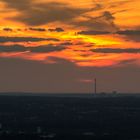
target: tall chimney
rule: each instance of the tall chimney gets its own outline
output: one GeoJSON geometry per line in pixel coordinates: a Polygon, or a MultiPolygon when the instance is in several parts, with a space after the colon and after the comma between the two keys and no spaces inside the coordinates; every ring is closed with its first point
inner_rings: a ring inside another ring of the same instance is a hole
{"type": "Polygon", "coordinates": [[[94,82],[94,92],[96,95],[97,91],[97,82],[95,77],[94,82]]]}

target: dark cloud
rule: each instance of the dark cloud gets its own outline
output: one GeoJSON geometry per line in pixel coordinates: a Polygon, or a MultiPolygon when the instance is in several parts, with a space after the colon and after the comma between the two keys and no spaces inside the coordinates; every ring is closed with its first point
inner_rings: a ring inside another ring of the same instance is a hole
{"type": "Polygon", "coordinates": [[[100,53],[140,53],[140,48],[128,48],[124,49],[118,48],[98,48],[90,50],[93,52],[100,53]]]}
{"type": "Polygon", "coordinates": [[[129,3],[133,1],[130,0],[127,0],[123,1],[113,1],[109,4],[109,8],[115,8],[121,5],[121,6],[129,3]]]}
{"type": "Polygon", "coordinates": [[[28,30],[41,32],[45,32],[47,30],[44,28],[34,28],[32,27],[28,29],[28,30]]]}
{"type": "Polygon", "coordinates": [[[94,11],[101,10],[104,6],[101,4],[97,3],[93,3],[93,7],[94,6],[92,10],[94,11]]]}
{"type": "Polygon", "coordinates": [[[64,42],[59,45],[61,45],[65,46],[74,45],[72,42],[64,42]]]}
{"type": "Polygon", "coordinates": [[[29,52],[38,53],[45,53],[57,51],[61,51],[67,49],[65,47],[61,46],[45,45],[44,46],[32,47],[28,48],[30,47],[27,48],[31,51],[29,52]]]}
{"type": "Polygon", "coordinates": [[[86,31],[81,31],[76,34],[90,35],[99,35],[110,34],[110,32],[106,31],[97,31],[90,30],[86,31]]]}
{"type": "MultiPolygon", "coordinates": [[[[114,14],[124,11],[124,10],[112,13],[109,11],[104,11],[100,16],[96,17],[95,16],[93,13],[92,16],[87,16],[87,12],[97,11],[98,10],[105,9],[105,7],[104,5],[93,1],[93,8],[75,8],[70,5],[66,4],[67,3],[53,2],[35,3],[34,1],[30,0],[23,0],[25,1],[17,0],[0,0],[4,2],[8,8],[9,9],[14,9],[18,11],[20,13],[13,18],[10,19],[14,20],[19,21],[31,26],[42,25],[49,23],[56,22],[61,22],[66,23],[71,25],[75,25],[77,27],[85,27],[91,30],[102,31],[110,31],[112,32],[118,30],[118,28],[115,23],[115,18],[114,14]],[[78,22],[74,19],[81,16],[82,18],[82,16],[86,18],[88,20],[78,22]]],[[[124,4],[129,1],[125,1],[127,2],[112,2],[111,5],[114,6],[121,4],[124,4]]],[[[49,31],[56,31],[60,32],[64,30],[60,28],[57,29],[49,29],[49,31]]],[[[33,28],[30,30],[39,31],[44,31],[37,29],[33,28]]]]}
{"type": "Polygon", "coordinates": [[[45,41],[60,41],[58,39],[54,38],[42,38],[28,37],[5,37],[1,36],[0,39],[0,43],[9,42],[32,42],[45,41]]]}
{"type": "Polygon", "coordinates": [[[137,30],[124,30],[116,32],[116,34],[123,35],[124,36],[126,40],[132,40],[138,42],[140,42],[140,30],[139,29],[137,30]]]}
{"type": "Polygon", "coordinates": [[[48,31],[53,32],[64,32],[64,29],[62,28],[56,28],[54,29],[48,29],[48,31]]]}
{"type": "Polygon", "coordinates": [[[27,0],[20,2],[22,1],[16,0],[3,0],[3,2],[5,2],[8,8],[11,8],[16,10],[21,13],[20,14],[20,15],[14,17],[13,20],[20,21],[28,25],[34,26],[37,25],[41,25],[53,22],[68,22],[75,18],[80,16],[82,14],[89,11],[89,9],[77,8],[71,7],[70,5],[63,3],[54,2],[42,3],[32,3],[32,1],[31,0],[27,0]]]}
{"type": "Polygon", "coordinates": [[[48,41],[52,41],[59,42],[60,40],[56,38],[49,38],[45,39],[48,41]]]}
{"type": "Polygon", "coordinates": [[[140,34],[140,30],[119,30],[115,32],[103,31],[90,30],[87,30],[83,31],[77,32],[77,34],[90,35],[97,35],[112,34],[116,34],[126,36],[126,40],[128,38],[129,39],[137,41],[140,41],[140,37],[139,39],[140,34]]]}
{"type": "Polygon", "coordinates": [[[108,11],[104,11],[106,12],[102,12],[104,13],[100,16],[106,19],[107,20],[114,20],[116,18],[108,11]]]}
{"type": "MultiPolygon", "coordinates": [[[[118,30],[118,28],[115,24],[115,18],[112,13],[111,13],[108,11],[104,11],[100,16],[96,17],[94,15],[92,16],[91,17],[86,15],[87,12],[91,12],[103,9],[103,7],[101,4],[95,3],[93,4],[93,8],[75,8],[65,3],[54,2],[38,3],[33,3],[33,1],[29,0],[22,1],[22,2],[18,0],[3,0],[3,2],[5,2],[8,8],[14,9],[18,11],[20,14],[10,19],[22,22],[28,25],[34,26],[48,24],[46,23],[59,22],[65,23],[79,27],[85,27],[89,29],[95,30],[108,31],[114,31],[118,30]],[[75,19],[79,17],[84,17],[88,20],[79,22],[76,20],[75,19]]],[[[49,29],[49,31],[56,31],[60,32],[64,30],[59,28],[57,29],[49,29]]]]}
{"type": "Polygon", "coordinates": [[[31,6],[32,2],[32,0],[23,0],[25,1],[19,0],[1,0],[2,2],[6,3],[7,7],[9,8],[13,8],[19,10],[23,10],[27,9],[27,10],[31,8],[32,4],[31,6]]]}
{"type": "Polygon", "coordinates": [[[10,46],[0,46],[0,52],[22,52],[27,51],[27,48],[23,46],[19,45],[14,45],[10,46]]]}
{"type": "Polygon", "coordinates": [[[12,32],[14,30],[11,28],[3,28],[3,32],[4,31],[12,32]]]}
{"type": "Polygon", "coordinates": [[[116,33],[122,35],[140,35],[140,30],[125,30],[121,31],[117,31],[116,33]]]}
{"type": "Polygon", "coordinates": [[[47,53],[57,51],[61,51],[65,49],[67,49],[63,46],[58,46],[48,45],[33,47],[27,47],[20,45],[12,45],[10,46],[0,46],[0,52],[23,52],[28,51],[34,53],[47,53]]]}
{"type": "Polygon", "coordinates": [[[104,11],[101,15],[97,17],[92,17],[86,16],[84,17],[88,19],[85,21],[75,22],[71,23],[73,24],[77,27],[81,26],[84,27],[85,27],[89,30],[94,31],[92,30],[98,31],[105,32],[103,31],[108,32],[114,32],[118,31],[118,28],[116,24],[115,23],[115,18],[112,13],[111,13],[108,11],[104,11]]]}

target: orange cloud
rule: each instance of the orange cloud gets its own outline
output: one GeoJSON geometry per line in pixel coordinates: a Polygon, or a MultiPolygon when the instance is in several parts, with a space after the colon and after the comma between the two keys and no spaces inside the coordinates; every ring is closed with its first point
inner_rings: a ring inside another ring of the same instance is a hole
{"type": "Polygon", "coordinates": [[[132,51],[132,53],[128,52],[128,47],[131,51],[135,48],[140,49],[139,30],[139,17],[140,19],[139,8],[140,2],[137,0],[130,1],[114,0],[107,1],[97,0],[77,0],[77,3],[73,0],[69,1],[61,0],[44,0],[38,1],[30,0],[22,1],[22,4],[17,0],[13,2],[13,0],[0,0],[0,17],[1,15],[0,24],[0,57],[15,57],[17,58],[38,61],[45,63],[56,63],[48,58],[52,57],[56,57],[65,59],[70,61],[80,66],[94,66],[98,67],[111,66],[125,64],[124,62],[129,62],[139,64],[140,57],[139,53],[132,51]],[[17,51],[14,46],[22,46],[22,49],[17,51]],[[108,51],[113,51],[113,53],[106,53],[104,49],[108,48],[108,51]],[[7,48],[3,48],[3,47],[11,46],[10,51],[6,51],[7,48]],[[59,51],[55,51],[55,49],[58,50],[60,45],[63,49],[59,51]],[[45,48],[41,46],[47,46],[45,48]],[[129,61],[134,60],[136,61],[129,61]]]}

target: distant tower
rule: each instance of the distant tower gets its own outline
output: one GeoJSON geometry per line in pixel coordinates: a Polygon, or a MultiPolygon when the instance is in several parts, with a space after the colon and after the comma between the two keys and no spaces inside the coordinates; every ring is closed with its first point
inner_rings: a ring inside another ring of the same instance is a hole
{"type": "Polygon", "coordinates": [[[94,92],[96,95],[97,91],[97,81],[95,77],[94,82],[94,92]]]}

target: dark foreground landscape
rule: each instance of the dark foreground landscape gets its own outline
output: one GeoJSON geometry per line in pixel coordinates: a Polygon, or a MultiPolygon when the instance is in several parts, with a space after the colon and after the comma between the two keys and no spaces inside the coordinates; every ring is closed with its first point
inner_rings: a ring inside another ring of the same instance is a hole
{"type": "Polygon", "coordinates": [[[119,95],[102,95],[98,96],[94,95],[56,95],[36,96],[28,95],[21,94],[23,95],[0,95],[0,139],[3,140],[13,139],[16,140],[140,140],[140,96],[131,95],[127,96],[119,95]]]}

